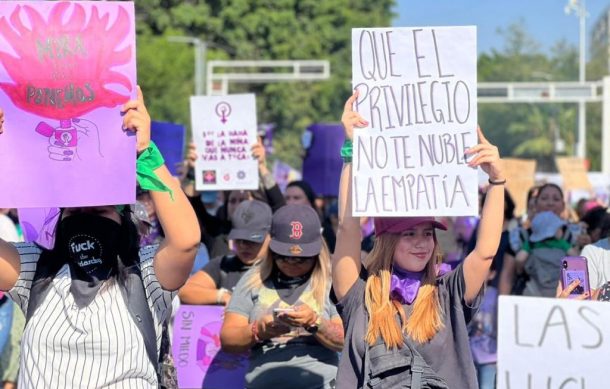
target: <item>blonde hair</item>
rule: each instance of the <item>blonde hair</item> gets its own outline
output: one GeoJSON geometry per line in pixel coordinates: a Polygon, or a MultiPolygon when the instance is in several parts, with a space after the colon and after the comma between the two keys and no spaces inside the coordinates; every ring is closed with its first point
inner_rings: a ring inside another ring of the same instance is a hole
{"type": "Polygon", "coordinates": [[[401,348],[404,343],[403,337],[405,332],[415,341],[419,343],[428,342],[443,326],[441,314],[441,308],[436,285],[436,263],[442,261],[442,253],[434,235],[435,247],[431,259],[427,263],[417,297],[414,302],[411,316],[407,319],[404,309],[399,301],[390,299],[391,272],[393,261],[394,252],[400,236],[396,234],[382,234],[376,238],[373,249],[365,259],[365,266],[369,273],[365,289],[365,305],[369,315],[367,330],[365,338],[368,344],[373,345],[380,336],[388,348],[401,348]],[[400,326],[396,318],[397,313],[400,317],[403,326],[400,326]]]}
{"type": "MultiPolygon", "coordinates": [[[[330,251],[322,238],[322,247],[320,253],[316,257],[316,262],[311,277],[311,290],[316,301],[320,307],[324,307],[326,298],[330,284],[330,251]]],[[[269,249],[263,257],[257,261],[249,278],[246,282],[246,288],[251,289],[257,289],[261,287],[264,281],[268,279],[272,273],[274,265],[273,252],[269,249]]]]}

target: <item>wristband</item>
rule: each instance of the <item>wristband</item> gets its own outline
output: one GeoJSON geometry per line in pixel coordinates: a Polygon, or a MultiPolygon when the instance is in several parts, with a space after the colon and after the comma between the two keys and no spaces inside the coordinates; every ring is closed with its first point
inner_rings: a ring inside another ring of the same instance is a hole
{"type": "Polygon", "coordinates": [[[488,183],[491,185],[502,185],[506,184],[507,180],[505,179],[497,181],[493,181],[490,179],[488,179],[488,183]]]}
{"type": "Polygon", "coordinates": [[[351,163],[352,159],[353,149],[353,145],[352,140],[348,139],[347,138],[344,142],[340,152],[341,158],[342,158],[344,163],[351,163]]]}
{"type": "Polygon", "coordinates": [[[222,304],[223,302],[222,300],[223,296],[229,291],[225,288],[221,288],[217,290],[216,301],[217,304],[222,304]]]}
{"type": "Polygon", "coordinates": [[[147,190],[166,192],[168,191],[173,201],[173,192],[157,175],[154,171],[163,165],[165,162],[159,150],[151,140],[149,146],[141,152],[136,161],[136,170],[137,180],[141,188],[147,190]]]}
{"type": "Polygon", "coordinates": [[[318,316],[317,313],[314,321],[312,324],[304,326],[304,329],[309,333],[313,335],[317,333],[319,328],[320,316],[318,316]]]}

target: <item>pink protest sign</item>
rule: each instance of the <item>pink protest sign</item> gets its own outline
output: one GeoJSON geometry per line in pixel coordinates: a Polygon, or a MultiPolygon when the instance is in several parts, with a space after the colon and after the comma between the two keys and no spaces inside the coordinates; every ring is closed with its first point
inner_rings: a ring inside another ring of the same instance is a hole
{"type": "Polygon", "coordinates": [[[24,208],[18,210],[19,221],[23,231],[25,242],[34,242],[48,249],[53,249],[55,238],[55,231],[57,223],[59,219],[60,209],[58,208],[24,208]]]}
{"type": "Polygon", "coordinates": [[[178,387],[183,388],[231,389],[242,389],[245,385],[244,377],[248,367],[248,356],[244,354],[228,354],[220,350],[220,331],[223,319],[224,307],[218,306],[204,306],[182,305],[177,312],[174,321],[173,340],[172,344],[174,361],[178,375],[178,387]]]}
{"type": "Polygon", "coordinates": [[[13,1],[0,3],[0,106],[5,112],[5,133],[0,136],[0,189],[0,207],[58,207],[133,203],[135,199],[135,139],[122,131],[121,105],[135,96],[136,76],[134,5],[130,2],[62,2],[13,1]]]}

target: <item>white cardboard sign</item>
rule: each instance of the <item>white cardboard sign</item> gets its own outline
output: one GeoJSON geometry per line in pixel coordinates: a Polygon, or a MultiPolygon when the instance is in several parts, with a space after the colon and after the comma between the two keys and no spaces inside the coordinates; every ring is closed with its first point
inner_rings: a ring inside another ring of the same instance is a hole
{"type": "Polygon", "coordinates": [[[251,93],[241,95],[215,96],[191,96],[190,102],[193,138],[197,149],[198,157],[196,162],[195,171],[196,178],[195,183],[197,190],[229,190],[240,189],[244,190],[257,189],[259,180],[257,161],[251,157],[251,147],[257,140],[257,126],[255,96],[251,93]]]}
{"type": "Polygon", "coordinates": [[[607,368],[610,355],[610,305],[606,302],[508,296],[501,296],[499,300],[498,333],[498,360],[497,389],[594,389],[608,387],[607,368]]]}
{"type": "Polygon", "coordinates": [[[377,28],[352,28],[352,82],[359,95],[354,107],[369,123],[368,128],[355,130],[353,146],[353,213],[357,216],[454,216],[478,214],[477,171],[468,167],[463,151],[477,144],[477,75],[476,26],[463,27],[377,28]]]}

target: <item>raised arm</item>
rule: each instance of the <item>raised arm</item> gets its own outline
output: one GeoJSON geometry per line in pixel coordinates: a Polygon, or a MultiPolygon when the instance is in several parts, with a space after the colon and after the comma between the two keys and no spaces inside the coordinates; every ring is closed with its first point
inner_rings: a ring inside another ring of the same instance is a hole
{"type": "MultiPolygon", "coordinates": [[[[20,259],[19,254],[13,245],[0,239],[0,290],[7,291],[13,287],[19,277],[20,269],[20,259]]],[[[3,126],[4,122],[4,113],[2,109],[0,109],[0,134],[2,134],[4,130],[3,126]]]]}
{"type": "MultiPolygon", "coordinates": [[[[352,192],[351,188],[352,174],[352,166],[351,162],[344,163],[339,184],[339,218],[335,249],[332,259],[332,282],[335,295],[339,300],[347,293],[357,279],[361,269],[360,251],[362,236],[360,225],[360,218],[352,216],[352,192]]],[[[357,91],[346,101],[342,118],[342,122],[345,132],[345,139],[351,141],[353,137],[353,127],[363,127],[368,124],[358,113],[353,111],[353,104],[358,96],[357,91]]]]}
{"type": "Polygon", "coordinates": [[[485,138],[482,132],[478,127],[479,144],[469,149],[466,154],[475,155],[468,165],[474,167],[480,166],[489,177],[490,183],[487,193],[485,203],[482,210],[476,245],[473,251],[469,253],[464,262],[464,275],[466,288],[464,298],[468,303],[475,299],[488,276],[490,266],[499,246],[502,230],[504,214],[504,180],[498,149],[485,138]]]}
{"type": "MultiPolygon", "coordinates": [[[[195,214],[186,196],[179,185],[179,181],[172,176],[164,164],[154,170],[157,177],[172,192],[151,191],[151,196],[161,225],[165,234],[165,238],[162,242],[155,256],[154,263],[155,272],[162,287],[167,290],[175,290],[182,286],[189,276],[200,240],[200,228],[195,214]]],[[[150,145],[150,128],[151,120],[144,103],[142,92],[138,86],[138,99],[127,102],[123,107],[125,128],[136,132],[138,154],[146,152],[150,145]]]]}
{"type": "Polygon", "coordinates": [[[282,192],[275,180],[272,173],[268,169],[266,161],[266,150],[262,140],[259,136],[257,142],[251,146],[252,157],[257,160],[259,173],[259,191],[274,212],[285,205],[285,200],[282,192]]]}

